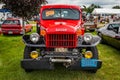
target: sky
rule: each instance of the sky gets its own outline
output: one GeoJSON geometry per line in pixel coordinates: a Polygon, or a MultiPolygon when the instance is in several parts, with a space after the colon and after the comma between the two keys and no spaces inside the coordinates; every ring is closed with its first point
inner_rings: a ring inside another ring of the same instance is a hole
{"type": "Polygon", "coordinates": [[[116,5],[119,5],[120,7],[120,0],[47,0],[49,4],[73,4],[77,5],[82,6],[84,5],[89,6],[93,3],[94,4],[99,5],[104,8],[111,8],[116,5]]]}

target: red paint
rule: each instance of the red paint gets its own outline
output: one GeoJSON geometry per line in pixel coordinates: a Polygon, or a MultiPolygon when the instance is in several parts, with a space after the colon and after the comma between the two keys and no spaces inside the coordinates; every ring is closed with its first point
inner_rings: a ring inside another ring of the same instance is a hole
{"type": "MultiPolygon", "coordinates": [[[[6,19],[1,26],[2,32],[4,34],[23,34],[23,31],[24,29],[22,25],[22,21],[21,23],[22,20],[18,18],[9,18],[7,19],[6,19]],[[18,21],[18,23],[12,24],[6,24],[8,23],[4,24],[5,22],[6,21],[8,21],[6,20],[11,21],[18,21]]],[[[27,24],[25,26],[25,32],[29,32],[31,30],[32,26],[33,25],[27,24]]]]}
{"type": "Polygon", "coordinates": [[[46,46],[49,47],[67,47],[71,48],[76,47],[77,41],[77,37],[78,39],[77,33],[76,33],[78,29],[81,29],[82,32],[81,35],[85,34],[84,33],[84,27],[81,26],[83,26],[82,15],[81,8],[79,6],[69,5],[44,5],[46,6],[42,6],[40,10],[40,15],[41,13],[40,20],[40,24],[46,31],[46,35],[44,36],[46,40],[46,46]],[[78,10],[80,14],[79,19],[75,20],[65,19],[58,19],[46,20],[42,19],[42,14],[44,10],[46,10],[47,9],[73,9],[78,10]]]}

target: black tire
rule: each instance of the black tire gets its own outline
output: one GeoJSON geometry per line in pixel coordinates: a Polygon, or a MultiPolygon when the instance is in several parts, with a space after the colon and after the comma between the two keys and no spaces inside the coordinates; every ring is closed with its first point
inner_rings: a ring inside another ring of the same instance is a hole
{"type": "MultiPolygon", "coordinates": [[[[92,51],[93,55],[92,59],[99,59],[98,55],[98,51],[96,45],[95,47],[91,47],[86,49],[92,51]]],[[[88,72],[95,73],[97,72],[97,69],[92,69],[94,70],[87,70],[88,72]]]]}
{"type": "Polygon", "coordinates": [[[31,59],[30,55],[31,49],[31,47],[26,46],[24,50],[24,59],[31,59]]]}
{"type": "Polygon", "coordinates": [[[92,51],[93,55],[92,59],[98,59],[98,51],[96,46],[94,47],[90,47],[85,50],[87,50],[92,51]]]}
{"type": "MultiPolygon", "coordinates": [[[[31,59],[30,54],[30,53],[32,50],[32,48],[27,46],[26,46],[24,50],[24,57],[23,55],[24,59],[31,59]]],[[[24,67],[25,72],[32,72],[34,70],[30,69],[25,69],[24,67]]]]}
{"type": "Polygon", "coordinates": [[[7,36],[6,35],[8,34],[3,33],[3,35],[7,36]]]}
{"type": "Polygon", "coordinates": [[[95,30],[94,28],[93,30],[89,30],[90,32],[94,32],[95,30]]]}

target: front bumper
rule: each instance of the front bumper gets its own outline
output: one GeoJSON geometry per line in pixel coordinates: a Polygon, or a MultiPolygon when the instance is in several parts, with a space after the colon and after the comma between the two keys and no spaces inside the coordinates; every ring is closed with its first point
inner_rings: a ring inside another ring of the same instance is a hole
{"type": "Polygon", "coordinates": [[[2,32],[4,34],[23,34],[23,31],[19,29],[7,30],[9,29],[3,29],[2,32]]]}
{"type": "Polygon", "coordinates": [[[74,64],[69,67],[69,69],[76,69],[89,70],[93,70],[100,69],[102,65],[102,61],[101,60],[93,59],[85,59],[83,58],[82,60],[78,61],[74,64]],[[79,64],[79,65],[78,66],[78,64],[79,64]]]}
{"type": "Polygon", "coordinates": [[[31,59],[24,59],[22,60],[21,61],[21,67],[25,69],[33,69],[31,70],[35,69],[33,70],[40,69],[51,69],[49,70],[54,69],[54,67],[52,63],[50,63],[48,59],[35,60],[31,59]]]}
{"type": "MultiPolygon", "coordinates": [[[[34,70],[39,69],[46,69],[50,70],[54,69],[54,63],[49,60],[51,59],[44,59],[46,58],[38,60],[28,59],[23,59],[21,62],[21,67],[25,69],[30,69],[34,70]]],[[[89,70],[93,70],[101,68],[102,62],[102,61],[95,59],[90,59],[88,60],[82,59],[78,61],[77,61],[73,64],[72,64],[68,67],[66,68],[70,69],[74,69],[89,70]]]]}

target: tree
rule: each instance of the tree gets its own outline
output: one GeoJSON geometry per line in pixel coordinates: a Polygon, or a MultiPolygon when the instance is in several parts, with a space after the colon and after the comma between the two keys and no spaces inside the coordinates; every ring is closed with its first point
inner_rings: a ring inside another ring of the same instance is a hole
{"type": "Polygon", "coordinates": [[[111,8],[116,9],[120,9],[120,6],[118,5],[114,6],[111,8]]]}
{"type": "Polygon", "coordinates": [[[91,12],[95,9],[93,8],[101,8],[101,6],[93,4],[92,4],[88,7],[84,6],[83,5],[84,9],[82,9],[88,13],[93,13],[91,12]]]}
{"type": "Polygon", "coordinates": [[[39,9],[40,5],[48,1],[44,0],[0,0],[0,2],[4,3],[5,4],[4,8],[6,8],[10,10],[11,12],[17,16],[24,18],[22,17],[27,18],[28,18],[38,13],[39,11],[39,9]]]}
{"type": "Polygon", "coordinates": [[[40,5],[45,3],[48,1],[44,0],[0,0],[0,2],[4,3],[5,4],[4,8],[6,8],[10,10],[13,14],[19,17],[22,17],[23,21],[22,25],[23,25],[24,30],[24,34],[25,34],[24,21],[25,19],[30,18],[36,14],[40,13],[39,12],[40,5]]]}

